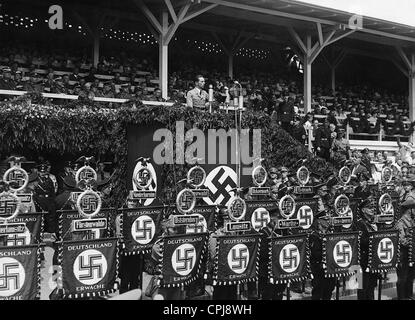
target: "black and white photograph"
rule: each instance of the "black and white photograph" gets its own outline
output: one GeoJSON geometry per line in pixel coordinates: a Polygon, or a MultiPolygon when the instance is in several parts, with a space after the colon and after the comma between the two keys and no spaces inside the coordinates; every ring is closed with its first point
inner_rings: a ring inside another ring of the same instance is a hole
{"type": "Polygon", "coordinates": [[[271,316],[275,307],[308,301],[414,300],[415,252],[415,0],[0,0],[0,300],[40,300],[45,301],[128,300],[154,314],[155,319],[218,317],[257,317],[261,309],[271,316]]]}

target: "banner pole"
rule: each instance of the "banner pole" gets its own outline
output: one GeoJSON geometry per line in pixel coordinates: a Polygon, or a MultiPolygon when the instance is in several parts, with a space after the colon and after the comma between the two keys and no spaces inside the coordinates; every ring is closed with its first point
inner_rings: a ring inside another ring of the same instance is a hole
{"type": "Polygon", "coordinates": [[[139,286],[141,290],[142,293],[143,291],[143,275],[144,257],[144,253],[140,253],[139,268],[139,286]]]}
{"type": "Polygon", "coordinates": [[[287,292],[287,301],[291,300],[290,299],[290,280],[287,285],[286,294],[287,292]]]}
{"type": "Polygon", "coordinates": [[[339,290],[340,282],[338,277],[336,277],[336,299],[338,302],[339,298],[339,290]]]}
{"type": "Polygon", "coordinates": [[[382,282],[382,277],[379,278],[378,287],[379,285],[378,292],[378,300],[381,300],[382,282]]]}
{"type": "Polygon", "coordinates": [[[237,292],[237,300],[241,300],[241,288],[239,283],[238,283],[236,288],[237,292]]]}

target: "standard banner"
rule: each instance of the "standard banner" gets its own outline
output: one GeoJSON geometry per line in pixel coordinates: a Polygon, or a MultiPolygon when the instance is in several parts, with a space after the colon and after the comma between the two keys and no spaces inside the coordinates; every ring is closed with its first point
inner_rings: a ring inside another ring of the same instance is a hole
{"type": "Polygon", "coordinates": [[[299,220],[299,226],[300,226],[302,230],[308,230],[311,226],[314,220],[314,215],[316,215],[318,210],[318,203],[317,199],[313,198],[306,199],[297,198],[296,200],[295,198],[296,206],[296,212],[293,217],[299,220]]]}
{"type": "Polygon", "coordinates": [[[248,234],[250,235],[220,236],[217,238],[216,249],[216,254],[214,262],[213,285],[229,285],[242,283],[252,281],[256,281],[258,278],[259,258],[259,248],[261,239],[259,234],[248,234]]]}
{"type": "MultiPolygon", "coordinates": [[[[139,125],[129,125],[127,129],[128,152],[127,153],[127,186],[128,190],[133,190],[133,174],[143,168],[142,162],[136,160],[141,157],[151,159],[151,161],[146,165],[148,170],[153,174],[153,178],[151,184],[144,189],[147,191],[155,191],[155,198],[145,199],[139,200],[140,205],[149,206],[161,205],[158,199],[162,196],[161,191],[163,187],[162,179],[161,178],[163,170],[163,164],[159,163],[162,159],[153,159],[154,154],[153,153],[158,150],[164,149],[163,144],[160,140],[154,139],[156,130],[166,128],[161,123],[153,122],[147,126],[139,125]]],[[[174,152],[171,151],[166,151],[166,157],[174,152]]],[[[166,146],[167,150],[172,146],[166,146]]],[[[166,163],[170,165],[174,163],[166,163]]]]}
{"type": "Polygon", "coordinates": [[[121,209],[122,213],[122,217],[120,221],[121,225],[121,230],[123,237],[123,255],[132,255],[142,253],[147,253],[151,251],[153,245],[161,231],[161,222],[164,210],[164,207],[140,207],[142,208],[126,209],[121,209]]]}
{"type": "Polygon", "coordinates": [[[308,239],[308,234],[303,234],[301,235],[296,235],[273,238],[270,242],[269,247],[270,259],[268,263],[269,283],[285,283],[299,281],[308,279],[310,272],[310,253],[308,239]]]}
{"type": "Polygon", "coordinates": [[[343,233],[336,233],[326,234],[323,239],[323,262],[325,274],[326,277],[337,277],[353,275],[355,273],[349,269],[360,264],[360,243],[359,232],[345,232],[343,233]]]}
{"type": "Polygon", "coordinates": [[[176,235],[163,237],[163,241],[161,243],[162,258],[159,266],[158,266],[161,271],[160,286],[165,288],[183,286],[193,282],[196,278],[200,276],[201,270],[201,263],[207,248],[208,233],[198,233],[200,234],[176,235]]]}
{"type": "Polygon", "coordinates": [[[253,229],[258,232],[268,224],[271,220],[271,216],[276,216],[278,205],[276,201],[268,200],[261,200],[257,201],[246,201],[247,210],[244,220],[250,221],[253,229]]]}
{"type": "Polygon", "coordinates": [[[0,300],[38,300],[40,297],[40,270],[41,266],[40,255],[43,249],[43,246],[35,245],[22,246],[4,247],[0,248],[0,300]]]}
{"type": "Polygon", "coordinates": [[[111,208],[102,209],[93,219],[95,225],[86,223],[87,221],[77,210],[66,210],[58,211],[59,215],[59,232],[60,238],[64,241],[79,240],[83,240],[109,237],[113,235],[115,231],[115,210],[111,208]]]}
{"type": "Polygon", "coordinates": [[[399,238],[398,231],[382,231],[370,232],[369,241],[369,252],[368,271],[372,273],[381,273],[390,271],[395,269],[399,259],[399,238]]]}
{"type": "Polygon", "coordinates": [[[0,225],[0,247],[3,243],[4,246],[18,246],[36,244],[40,243],[44,225],[43,220],[44,222],[43,214],[39,212],[40,213],[34,213],[20,214],[15,218],[11,220],[6,224],[0,225]],[[16,227],[15,231],[19,229],[21,225],[23,228],[23,232],[8,232],[16,227]],[[5,232],[8,235],[4,235],[5,232]],[[2,242],[1,239],[5,239],[2,242]]]}
{"type": "MultiPolygon", "coordinates": [[[[192,212],[192,214],[197,214],[201,216],[200,219],[202,224],[205,225],[207,230],[211,232],[212,232],[216,231],[217,225],[217,219],[216,206],[208,206],[210,205],[200,206],[196,205],[192,212]]],[[[190,226],[186,228],[187,232],[191,232],[192,227],[190,226]]]]}
{"type": "Polygon", "coordinates": [[[73,241],[63,242],[59,248],[59,259],[62,269],[62,283],[64,294],[64,298],[75,298],[92,297],[109,294],[116,291],[114,287],[118,274],[118,239],[114,238],[102,239],[83,241],[73,241]]]}

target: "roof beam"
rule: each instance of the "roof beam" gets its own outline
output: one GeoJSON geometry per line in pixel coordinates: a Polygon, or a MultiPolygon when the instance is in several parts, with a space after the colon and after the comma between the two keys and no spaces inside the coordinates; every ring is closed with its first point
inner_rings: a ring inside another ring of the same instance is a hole
{"type": "Polygon", "coordinates": [[[160,35],[161,34],[163,33],[162,27],[160,23],[149,9],[144,3],[142,0],[133,0],[135,4],[139,7],[144,14],[152,25],[160,35]]]}
{"type": "Polygon", "coordinates": [[[201,9],[193,11],[186,16],[182,21],[182,23],[183,23],[200,15],[218,6],[217,4],[211,4],[201,9]]]}
{"type": "Polygon", "coordinates": [[[172,5],[170,0],[164,0],[165,3],[169,11],[171,17],[174,23],[178,22],[177,21],[177,16],[175,11],[172,5]]]}

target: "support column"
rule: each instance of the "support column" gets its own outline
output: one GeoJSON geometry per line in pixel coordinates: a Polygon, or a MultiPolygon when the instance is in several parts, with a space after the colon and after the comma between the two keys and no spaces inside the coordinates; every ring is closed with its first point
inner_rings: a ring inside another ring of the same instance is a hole
{"type": "Polygon", "coordinates": [[[234,57],[232,53],[231,52],[228,56],[228,75],[232,80],[233,78],[233,63],[234,57]]]}
{"type": "Polygon", "coordinates": [[[180,25],[185,22],[217,6],[217,4],[211,4],[206,6],[200,7],[200,3],[198,3],[198,9],[191,11],[188,10],[193,4],[194,0],[188,0],[184,2],[178,13],[176,13],[175,9],[170,0],[164,0],[168,11],[164,9],[161,13],[161,21],[153,14],[145,4],[143,0],[133,0],[138,7],[147,19],[147,26],[159,44],[159,85],[162,92],[162,98],[168,100],[168,46],[175,33],[180,25]],[[169,25],[169,13],[172,21],[169,25]]]}
{"type": "Polygon", "coordinates": [[[166,43],[165,34],[167,34],[168,28],[168,15],[167,11],[163,11],[162,14],[162,24],[161,24],[163,32],[159,37],[159,42],[158,40],[159,46],[159,84],[162,94],[162,98],[168,100],[168,43],[166,43]]]}
{"type": "Polygon", "coordinates": [[[100,50],[100,32],[98,31],[94,34],[94,38],[93,57],[93,64],[95,68],[96,68],[99,62],[100,50]]]}
{"type": "Polygon", "coordinates": [[[312,81],[312,65],[309,58],[305,57],[304,62],[303,69],[304,67],[304,112],[307,113],[312,111],[312,87],[311,89],[312,81]]]}
{"type": "Polygon", "coordinates": [[[331,69],[331,87],[333,95],[335,94],[336,90],[336,69],[337,68],[333,67],[331,69]]]}
{"type": "Polygon", "coordinates": [[[410,74],[409,77],[409,118],[411,122],[415,121],[415,117],[414,119],[415,113],[414,111],[415,107],[415,74],[410,74]]]}

